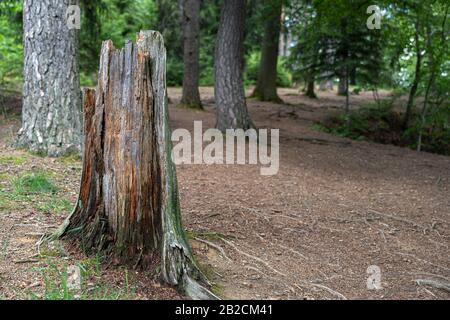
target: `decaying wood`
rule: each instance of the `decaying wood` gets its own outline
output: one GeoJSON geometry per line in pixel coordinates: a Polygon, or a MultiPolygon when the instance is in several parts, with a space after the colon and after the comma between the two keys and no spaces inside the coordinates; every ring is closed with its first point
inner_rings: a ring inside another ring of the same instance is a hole
{"type": "Polygon", "coordinates": [[[78,202],[74,212],[55,235],[78,239],[85,250],[92,253],[102,251],[122,262],[146,268],[160,262],[162,275],[165,281],[176,286],[189,296],[196,299],[217,298],[196,281],[206,281],[196,265],[182,227],[175,167],[171,159],[172,148],[168,118],[165,74],[166,54],[162,36],[155,31],[141,31],[138,36],[137,43],[127,42],[122,50],[115,49],[111,41],[104,42],[102,47],[97,90],[86,90],[84,107],[85,121],[85,133],[82,178],[78,202]]]}

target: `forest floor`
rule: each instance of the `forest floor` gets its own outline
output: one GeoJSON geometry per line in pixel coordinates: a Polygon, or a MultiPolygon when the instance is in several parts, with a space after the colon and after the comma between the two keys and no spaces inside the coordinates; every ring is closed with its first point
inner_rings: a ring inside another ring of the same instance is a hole
{"type": "MultiPolygon", "coordinates": [[[[280,170],[276,176],[260,176],[259,165],[179,165],[177,171],[184,224],[199,262],[213,283],[215,292],[226,299],[450,299],[450,293],[416,280],[423,279],[441,283],[450,283],[450,157],[417,152],[404,148],[342,138],[314,130],[312,125],[331,111],[340,109],[345,101],[333,93],[319,93],[319,99],[312,100],[300,95],[297,90],[281,89],[280,94],[285,104],[261,103],[250,99],[248,103],[251,116],[258,128],[280,128],[280,170]],[[367,289],[367,280],[378,267],[380,271],[380,288],[372,290],[367,289]]],[[[173,289],[161,284],[153,272],[100,264],[96,257],[86,257],[78,251],[61,247],[38,249],[35,244],[43,234],[52,230],[64,220],[77,196],[82,162],[76,158],[50,159],[11,149],[9,145],[20,124],[20,102],[11,99],[9,109],[0,122],[0,299],[50,298],[74,298],[66,289],[65,280],[68,266],[79,265],[83,273],[83,298],[171,299],[180,297],[173,289]],[[21,194],[19,178],[28,172],[38,172],[54,182],[56,189],[53,193],[21,194]]],[[[182,90],[169,88],[171,129],[186,128],[192,131],[194,120],[202,120],[204,129],[215,126],[213,90],[202,87],[201,94],[207,111],[200,112],[176,108],[182,90]]],[[[370,92],[351,97],[353,108],[372,100],[370,92]]]]}

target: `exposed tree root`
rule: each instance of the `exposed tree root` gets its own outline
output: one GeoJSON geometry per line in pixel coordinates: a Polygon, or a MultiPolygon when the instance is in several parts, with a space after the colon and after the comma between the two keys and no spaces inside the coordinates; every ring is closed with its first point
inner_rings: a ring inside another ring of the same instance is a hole
{"type": "Polygon", "coordinates": [[[420,286],[429,286],[434,288],[443,290],[449,292],[450,292],[450,283],[446,283],[439,281],[428,279],[416,279],[415,282],[420,286]]]}

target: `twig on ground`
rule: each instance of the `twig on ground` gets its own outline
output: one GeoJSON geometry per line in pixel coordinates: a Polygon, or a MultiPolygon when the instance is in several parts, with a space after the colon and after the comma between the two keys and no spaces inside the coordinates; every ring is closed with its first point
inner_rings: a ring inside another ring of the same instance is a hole
{"type": "Polygon", "coordinates": [[[404,218],[399,217],[392,215],[380,212],[377,211],[372,209],[369,209],[369,212],[374,214],[389,218],[395,220],[413,225],[414,227],[419,228],[423,230],[425,229],[425,227],[411,220],[404,218]]]}

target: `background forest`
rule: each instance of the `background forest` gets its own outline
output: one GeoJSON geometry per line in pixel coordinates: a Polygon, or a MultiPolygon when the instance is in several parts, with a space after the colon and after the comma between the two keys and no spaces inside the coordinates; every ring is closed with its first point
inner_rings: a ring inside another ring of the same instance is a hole
{"type": "MultiPolygon", "coordinates": [[[[244,82],[246,86],[257,85],[261,48],[266,32],[267,21],[281,18],[280,39],[276,84],[280,87],[297,87],[311,97],[315,97],[314,84],[323,89],[334,83],[339,84],[338,94],[346,94],[346,78],[350,89],[348,95],[357,94],[362,90],[374,91],[374,103],[356,112],[330,116],[330,120],[316,125],[318,129],[357,139],[365,137],[380,142],[404,145],[423,150],[450,155],[450,122],[449,99],[450,77],[448,3],[444,1],[377,1],[383,15],[380,29],[367,29],[365,21],[371,16],[366,11],[371,1],[330,1],[326,0],[308,1],[291,0],[283,2],[283,10],[276,14],[278,1],[248,0],[247,4],[243,66],[244,82]],[[385,101],[377,100],[377,92],[381,89],[392,91],[392,98],[385,101]]],[[[168,52],[167,80],[169,86],[181,86],[183,79],[183,47],[181,21],[181,2],[173,0],[87,0],[81,2],[83,16],[80,37],[79,61],[82,86],[95,86],[100,48],[103,40],[112,39],[115,44],[121,44],[127,39],[133,39],[138,29],[152,29],[161,31],[164,35],[168,52]]],[[[22,1],[0,1],[0,87],[19,90],[21,83],[23,53],[22,44],[22,1]]],[[[200,86],[214,86],[214,52],[220,12],[220,1],[202,1],[200,13],[199,80],[200,86]]]]}
{"type": "Polygon", "coordinates": [[[449,253],[450,239],[450,2],[446,0],[61,0],[0,0],[0,299],[231,299],[448,299],[450,292],[449,253]],[[248,159],[222,162],[231,129],[244,147],[249,146],[248,159]],[[187,152],[199,152],[209,138],[218,162],[205,161],[212,152],[197,164],[187,152]],[[171,153],[186,142],[185,162],[175,163],[171,153]],[[250,133],[270,129],[270,145],[266,139],[251,140],[250,133]],[[204,133],[197,142],[196,127],[200,121],[204,133]],[[250,151],[260,160],[259,166],[250,162],[250,151]],[[183,131],[182,144],[172,129],[183,131]],[[261,173],[270,166],[276,168],[269,176],[261,173]],[[73,27],[81,7],[81,25],[73,27]],[[259,150],[249,147],[257,141],[259,150]]]}

